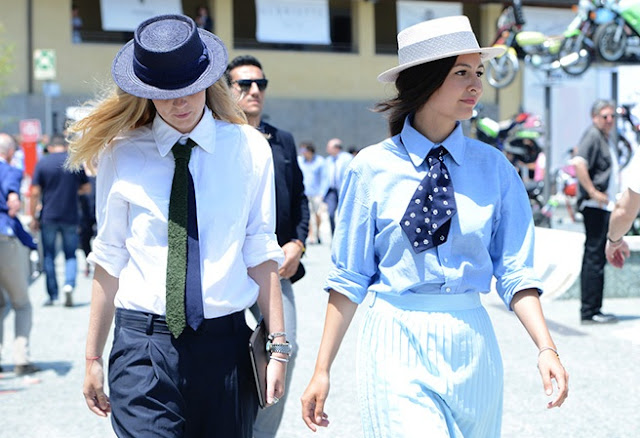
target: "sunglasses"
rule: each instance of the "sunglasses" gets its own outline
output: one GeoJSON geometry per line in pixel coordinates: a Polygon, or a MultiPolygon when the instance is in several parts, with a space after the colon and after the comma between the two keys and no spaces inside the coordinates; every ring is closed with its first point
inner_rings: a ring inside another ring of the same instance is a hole
{"type": "Polygon", "coordinates": [[[268,83],[268,79],[262,78],[264,79],[243,79],[234,81],[233,83],[238,85],[238,86],[242,92],[248,92],[251,88],[253,83],[255,83],[260,91],[264,91],[267,87],[268,83]]]}

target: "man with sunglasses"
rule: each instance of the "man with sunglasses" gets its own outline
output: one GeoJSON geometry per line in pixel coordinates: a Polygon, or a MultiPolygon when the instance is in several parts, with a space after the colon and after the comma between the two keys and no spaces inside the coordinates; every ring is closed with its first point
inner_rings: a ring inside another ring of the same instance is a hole
{"type": "Polygon", "coordinates": [[[604,269],[606,262],[605,251],[610,214],[613,209],[619,188],[619,169],[618,157],[614,142],[610,135],[615,125],[615,105],[612,101],[598,99],[593,105],[591,112],[593,124],[586,130],[579,144],[577,153],[573,161],[580,186],[578,205],[583,215],[586,236],[581,274],[581,324],[602,324],[618,322],[614,315],[601,313],[604,284],[604,269]]]}
{"type": "MultiPolygon", "coordinates": [[[[285,260],[279,271],[283,302],[285,326],[288,341],[292,344],[293,350],[287,366],[286,387],[290,387],[291,377],[297,350],[296,339],[296,315],[292,284],[304,275],[304,266],[299,262],[305,250],[305,241],[308,235],[309,215],[308,201],[304,193],[303,176],[298,164],[296,145],[292,135],[263,121],[262,116],[265,94],[268,82],[265,76],[260,63],[255,57],[246,55],[234,58],[229,64],[226,71],[227,82],[240,107],[244,111],[249,123],[263,133],[271,147],[273,155],[276,197],[276,233],[278,241],[285,254],[285,260]]],[[[254,427],[254,438],[275,437],[283,413],[288,390],[278,404],[259,411],[254,427]]],[[[255,305],[250,311],[259,319],[259,309],[255,305]]]]}

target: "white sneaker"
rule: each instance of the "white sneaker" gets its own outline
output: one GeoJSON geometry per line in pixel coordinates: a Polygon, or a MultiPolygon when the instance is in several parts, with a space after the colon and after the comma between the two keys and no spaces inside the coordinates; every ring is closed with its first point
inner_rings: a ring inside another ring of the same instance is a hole
{"type": "Polygon", "coordinates": [[[72,307],[73,305],[72,295],[73,293],[73,287],[70,285],[66,285],[62,288],[65,296],[65,300],[64,305],[66,307],[72,307]]]}

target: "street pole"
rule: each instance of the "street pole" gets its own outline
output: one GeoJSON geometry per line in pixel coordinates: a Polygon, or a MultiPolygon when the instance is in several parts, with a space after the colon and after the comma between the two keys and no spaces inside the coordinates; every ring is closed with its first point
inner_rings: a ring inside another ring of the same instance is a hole
{"type": "Polygon", "coordinates": [[[545,168],[543,192],[543,197],[546,204],[549,200],[551,195],[552,177],[552,164],[551,135],[551,119],[552,121],[551,112],[552,99],[551,90],[551,74],[548,70],[544,87],[545,126],[544,133],[545,131],[545,143],[543,148],[545,155],[545,168]]]}
{"type": "Polygon", "coordinates": [[[44,96],[45,124],[45,128],[44,133],[50,137],[52,133],[52,99],[51,86],[52,82],[48,79],[43,85],[44,96]]]}

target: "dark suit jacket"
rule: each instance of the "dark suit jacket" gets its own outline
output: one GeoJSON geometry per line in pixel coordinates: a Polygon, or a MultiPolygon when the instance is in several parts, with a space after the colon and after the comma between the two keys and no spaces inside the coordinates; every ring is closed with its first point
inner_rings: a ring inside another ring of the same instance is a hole
{"type": "MultiPolygon", "coordinates": [[[[275,188],[276,194],[276,233],[279,245],[282,246],[292,240],[297,239],[305,243],[308,234],[309,216],[310,216],[308,202],[304,193],[303,176],[297,161],[297,149],[292,135],[288,132],[279,129],[265,122],[261,122],[258,128],[266,137],[271,147],[274,161],[275,188]]],[[[303,268],[301,263],[298,273],[293,277],[297,277],[303,268]]]]}

